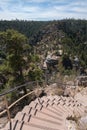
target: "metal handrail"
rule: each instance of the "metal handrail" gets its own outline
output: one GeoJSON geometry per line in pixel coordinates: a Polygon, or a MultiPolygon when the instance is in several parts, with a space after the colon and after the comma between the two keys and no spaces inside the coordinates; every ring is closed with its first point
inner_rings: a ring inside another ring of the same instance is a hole
{"type": "MultiPolygon", "coordinates": [[[[0,94],[0,98],[1,97],[15,91],[19,89],[20,88],[26,87],[26,85],[29,85],[30,83],[30,85],[34,83],[38,83],[36,82],[41,83],[46,82],[44,81],[40,82],[42,81],[31,81],[33,82],[28,82],[24,84],[17,86],[11,89],[0,94]]],[[[68,86],[71,84],[68,84],[60,82],[55,82],[53,83],[58,83],[59,85],[68,86]]],[[[72,85],[70,86],[74,86],[76,85],[72,85]]],[[[54,82],[49,82],[52,83],[54,82]]]]}
{"type": "MultiPolygon", "coordinates": [[[[25,95],[24,95],[20,98],[14,102],[9,106],[8,105],[8,110],[9,110],[16,104],[24,98],[29,95],[35,92],[33,91],[31,92],[30,92],[25,95]]],[[[8,111],[6,109],[4,110],[1,112],[0,111],[0,116],[1,116],[8,111]]],[[[5,101],[6,103],[4,104],[8,104],[7,103],[6,99],[5,97],[5,101]]]]}
{"type": "MultiPolygon", "coordinates": [[[[20,85],[16,87],[4,92],[5,93],[0,94],[0,97],[4,96],[5,103],[6,107],[6,109],[1,112],[0,111],[0,116],[7,112],[8,118],[10,122],[10,130],[11,130],[12,125],[11,122],[10,109],[17,103],[27,96],[35,92],[34,90],[24,95],[20,98],[14,102],[9,106],[8,107],[8,102],[6,98],[6,95],[10,93],[19,89],[20,88],[25,87],[30,84],[31,85],[32,84],[33,86],[33,83],[37,83],[38,86],[38,83],[46,83],[46,81],[41,81],[43,82],[39,81],[31,81],[33,82],[28,82],[22,85],[20,85]]],[[[59,82],[55,82],[55,83],[59,83],[57,84],[62,85],[66,87],[67,85],[71,85],[69,84],[59,82]]],[[[43,90],[43,86],[42,88],[39,89],[43,90]]],[[[53,82],[49,82],[52,83],[53,83],[53,82]]],[[[74,84],[73,86],[75,86],[74,84]]]]}
{"type": "MultiPolygon", "coordinates": [[[[11,130],[12,126],[11,121],[10,109],[16,104],[23,99],[29,95],[35,92],[36,91],[32,91],[24,95],[20,98],[14,102],[9,106],[8,107],[8,102],[6,96],[8,94],[14,91],[15,91],[20,88],[25,87],[30,84],[34,85],[33,84],[33,83],[37,83],[36,85],[38,85],[38,83],[36,82],[38,81],[34,81],[32,82],[28,82],[22,85],[20,85],[3,93],[1,94],[0,95],[1,98],[3,95],[4,99],[4,100],[6,108],[1,112],[0,111],[0,116],[1,116],[7,112],[8,119],[10,123],[10,130],[11,130]]],[[[41,83],[40,80],[39,83],[41,83]]]]}
{"type": "MultiPolygon", "coordinates": [[[[0,98],[1,97],[15,91],[19,89],[20,88],[27,87],[25,86],[33,83],[36,83],[38,81],[31,81],[33,82],[28,82],[26,83],[15,87],[2,93],[0,94],[0,98]]],[[[41,82],[40,81],[40,83],[41,83],[41,82]]]]}

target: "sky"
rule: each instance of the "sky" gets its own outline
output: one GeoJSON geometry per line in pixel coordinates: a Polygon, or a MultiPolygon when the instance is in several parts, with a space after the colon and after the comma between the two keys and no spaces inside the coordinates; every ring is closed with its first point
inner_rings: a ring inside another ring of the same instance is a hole
{"type": "Polygon", "coordinates": [[[0,20],[13,20],[17,19],[22,20],[35,20],[39,21],[56,20],[68,18],[81,19],[87,19],[87,0],[0,0],[0,20]]]}

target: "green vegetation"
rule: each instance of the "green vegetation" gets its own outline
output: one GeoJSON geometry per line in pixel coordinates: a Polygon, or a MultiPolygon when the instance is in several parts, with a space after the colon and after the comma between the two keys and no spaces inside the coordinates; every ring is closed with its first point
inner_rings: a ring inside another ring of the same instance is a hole
{"type": "MultiPolygon", "coordinates": [[[[3,62],[0,66],[0,71],[3,76],[4,74],[4,77],[6,81],[4,85],[4,87],[9,88],[11,85],[12,87],[18,84],[22,84],[26,82],[25,80],[25,76],[30,72],[30,63],[36,63],[40,60],[39,59],[38,55],[34,55],[32,54],[31,56],[31,48],[28,42],[29,42],[27,37],[17,31],[13,30],[5,30],[7,31],[0,32],[0,45],[5,47],[1,50],[4,52],[5,52],[5,57],[3,62]]],[[[33,76],[29,78],[30,82],[32,80],[39,80],[40,75],[40,71],[42,71],[35,66],[34,69],[34,73],[33,70],[30,74],[33,76]]],[[[24,93],[26,93],[27,92],[25,88],[23,88],[24,93]]]]}
{"type": "MultiPolygon", "coordinates": [[[[17,84],[22,84],[26,82],[26,74],[28,78],[28,81],[40,80],[40,81],[46,78],[45,74],[48,73],[52,74],[55,70],[55,73],[60,73],[64,75],[70,75],[79,71],[81,67],[85,69],[87,68],[87,20],[80,20],[68,19],[70,20],[65,19],[67,20],[53,21],[44,22],[36,21],[21,21],[17,20],[9,21],[0,21],[0,78],[1,76],[0,82],[2,82],[5,84],[0,88],[6,88],[10,86],[14,86],[17,84]],[[45,61],[48,55],[55,56],[59,57],[58,58],[58,64],[56,65],[55,66],[56,60],[54,64],[51,60],[50,66],[47,66],[47,72],[44,71],[43,68],[44,61],[45,61]],[[75,60],[78,59],[78,61],[75,60]]],[[[26,90],[24,87],[24,91],[26,94],[26,90]]]]}

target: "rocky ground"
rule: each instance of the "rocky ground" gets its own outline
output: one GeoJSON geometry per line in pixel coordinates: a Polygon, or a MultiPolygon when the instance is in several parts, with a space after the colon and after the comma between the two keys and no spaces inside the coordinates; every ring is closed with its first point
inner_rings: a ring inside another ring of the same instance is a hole
{"type": "Polygon", "coordinates": [[[7,117],[4,117],[0,118],[0,129],[2,129],[8,121],[7,117]]]}
{"type": "Polygon", "coordinates": [[[66,120],[66,122],[67,130],[77,130],[77,125],[75,121],[70,120],[66,120]]]}

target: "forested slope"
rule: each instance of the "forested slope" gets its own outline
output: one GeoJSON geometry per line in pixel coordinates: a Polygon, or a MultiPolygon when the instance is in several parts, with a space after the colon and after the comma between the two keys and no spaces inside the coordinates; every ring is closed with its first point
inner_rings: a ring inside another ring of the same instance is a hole
{"type": "Polygon", "coordinates": [[[0,31],[6,31],[8,29],[13,29],[18,31],[28,37],[29,43],[33,45],[36,45],[36,48],[40,50],[40,52],[45,50],[46,52],[46,48],[43,47],[43,45],[48,46],[48,50],[47,51],[51,50],[56,49],[57,52],[58,46],[56,45],[61,44],[63,48],[63,52],[66,53],[73,58],[75,56],[77,56],[79,58],[81,66],[82,66],[86,67],[87,65],[87,30],[87,20],[80,20],[68,19],[64,19],[66,20],[50,21],[21,21],[17,20],[9,21],[0,21],[0,31]]]}

